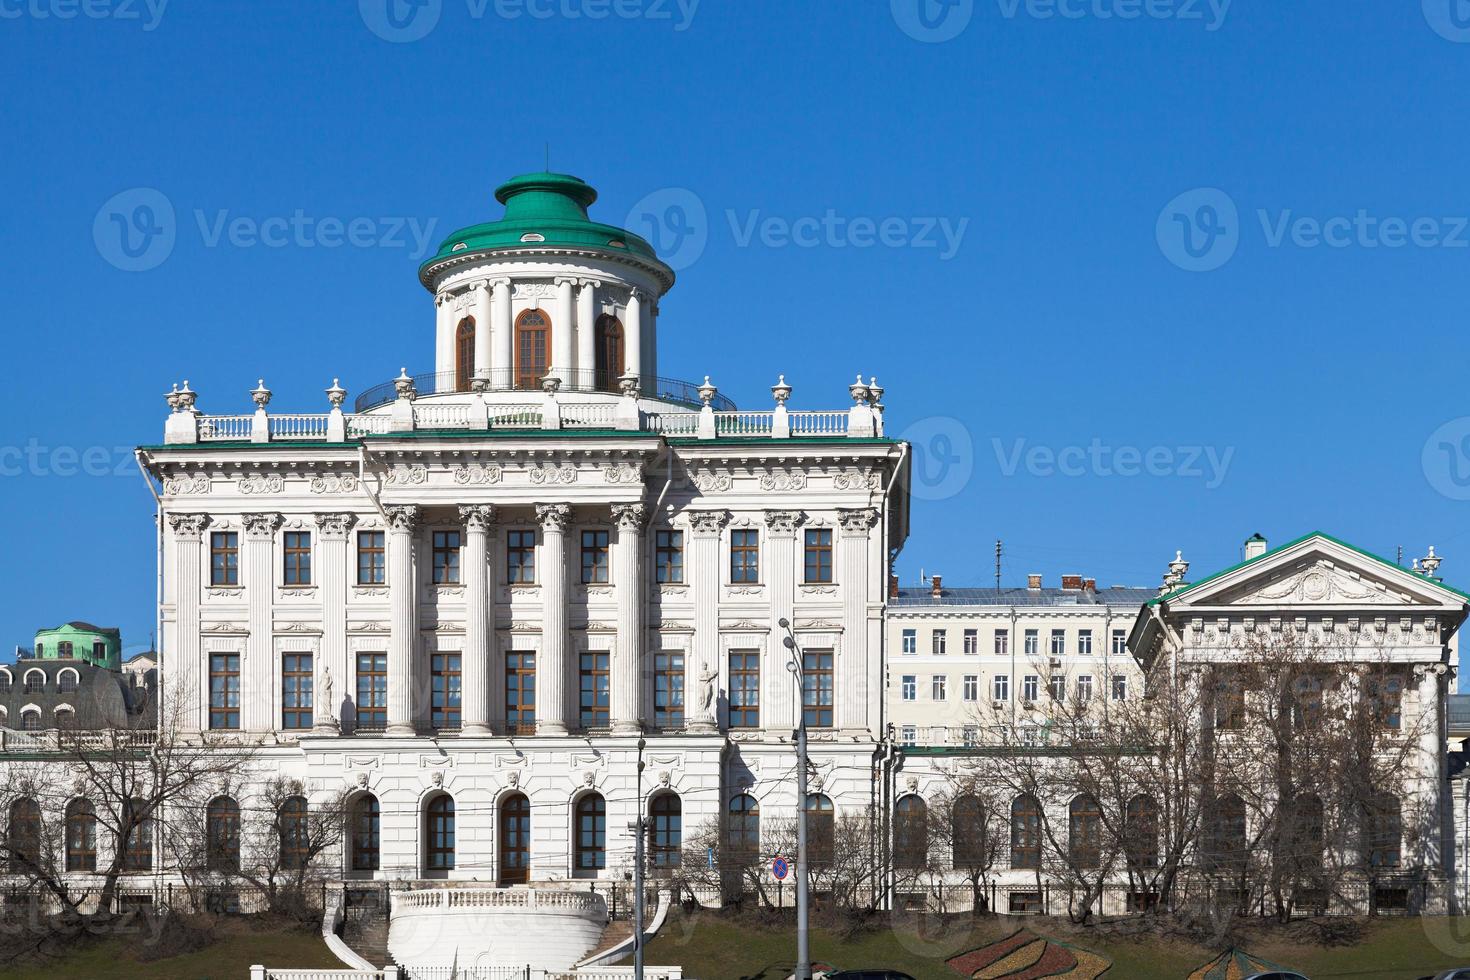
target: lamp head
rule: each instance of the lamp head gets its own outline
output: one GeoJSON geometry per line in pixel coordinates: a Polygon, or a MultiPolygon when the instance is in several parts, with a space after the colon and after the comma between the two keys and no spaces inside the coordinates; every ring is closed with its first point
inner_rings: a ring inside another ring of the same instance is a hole
{"type": "Polygon", "coordinates": [[[790,636],[783,638],[783,644],[787,650],[795,650],[795,645],[794,641],[790,636]]]}
{"type": "Polygon", "coordinates": [[[790,629],[790,623],[788,619],[783,617],[778,620],[778,624],[781,628],[786,629],[790,629]]]}

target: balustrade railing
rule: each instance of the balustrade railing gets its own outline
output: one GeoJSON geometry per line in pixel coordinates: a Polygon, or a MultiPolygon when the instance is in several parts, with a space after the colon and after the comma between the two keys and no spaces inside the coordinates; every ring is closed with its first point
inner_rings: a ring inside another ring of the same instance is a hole
{"type": "Polygon", "coordinates": [[[414,418],[416,427],[429,429],[468,428],[470,424],[470,410],[467,404],[442,404],[428,403],[414,405],[414,418]]]}
{"type": "Polygon", "coordinates": [[[659,413],[646,415],[646,427],[648,431],[660,433],[667,436],[697,436],[700,414],[696,412],[688,413],[659,413]]]}
{"type": "Polygon", "coordinates": [[[538,404],[492,405],[489,412],[489,423],[491,428],[540,428],[542,424],[542,406],[538,404]]]}
{"type": "Polygon", "coordinates": [[[755,436],[768,435],[772,432],[774,415],[772,412],[737,411],[739,412],[715,412],[716,434],[726,436],[755,436]]]}
{"type": "Polygon", "coordinates": [[[386,415],[352,415],[346,417],[346,433],[349,438],[355,438],[367,435],[385,434],[391,430],[391,417],[386,415]]]}
{"type": "Polygon", "coordinates": [[[789,413],[791,435],[842,435],[847,432],[849,415],[844,411],[794,411],[789,413]]]}
{"type": "Polygon", "coordinates": [[[563,426],[575,427],[612,428],[616,422],[616,406],[602,401],[601,403],[569,403],[560,405],[560,415],[563,426]]]}
{"type": "Polygon", "coordinates": [[[204,441],[229,441],[250,440],[253,415],[237,415],[215,416],[204,415],[198,419],[199,440],[204,441]]]}
{"type": "Polygon", "coordinates": [[[328,416],[320,414],[270,414],[268,418],[269,435],[273,439],[284,439],[307,440],[323,439],[327,438],[328,416]]]}

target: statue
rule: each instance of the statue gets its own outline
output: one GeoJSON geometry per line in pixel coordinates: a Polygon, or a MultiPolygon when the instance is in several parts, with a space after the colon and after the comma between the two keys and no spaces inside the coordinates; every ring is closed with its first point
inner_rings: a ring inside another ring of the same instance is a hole
{"type": "Polygon", "coordinates": [[[321,694],[325,709],[325,717],[328,721],[336,718],[336,707],[334,699],[334,686],[330,665],[324,665],[321,686],[321,694]]]}
{"type": "Polygon", "coordinates": [[[716,692],[716,683],[718,679],[718,671],[707,667],[701,673],[700,677],[701,689],[701,705],[706,716],[713,715],[716,692]]]}

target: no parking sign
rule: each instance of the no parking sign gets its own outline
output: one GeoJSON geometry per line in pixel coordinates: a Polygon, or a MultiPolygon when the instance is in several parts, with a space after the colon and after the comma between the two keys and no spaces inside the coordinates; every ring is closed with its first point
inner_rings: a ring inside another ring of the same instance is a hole
{"type": "Polygon", "coordinates": [[[777,857],[772,861],[772,873],[774,878],[778,881],[783,881],[789,876],[789,863],[785,858],[777,857]]]}

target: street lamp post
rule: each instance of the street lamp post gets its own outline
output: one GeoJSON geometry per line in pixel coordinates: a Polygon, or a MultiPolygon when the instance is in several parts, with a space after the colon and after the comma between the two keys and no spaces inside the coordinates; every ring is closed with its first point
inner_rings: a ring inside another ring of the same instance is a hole
{"type": "Polygon", "coordinates": [[[637,743],[638,754],[636,795],[638,814],[636,821],[628,825],[635,837],[633,917],[634,953],[634,980],[644,980],[644,836],[646,832],[643,799],[643,774],[644,770],[643,753],[647,743],[641,736],[637,743]]]}
{"type": "Polygon", "coordinates": [[[797,963],[793,980],[811,980],[809,944],[808,851],[807,817],[808,771],[807,736],[804,702],[804,682],[802,656],[794,638],[789,620],[782,618],[778,623],[787,634],[782,643],[791,654],[786,667],[796,682],[797,702],[797,726],[795,734],[797,753],[797,800],[798,806],[796,880],[797,947],[797,963]]]}

